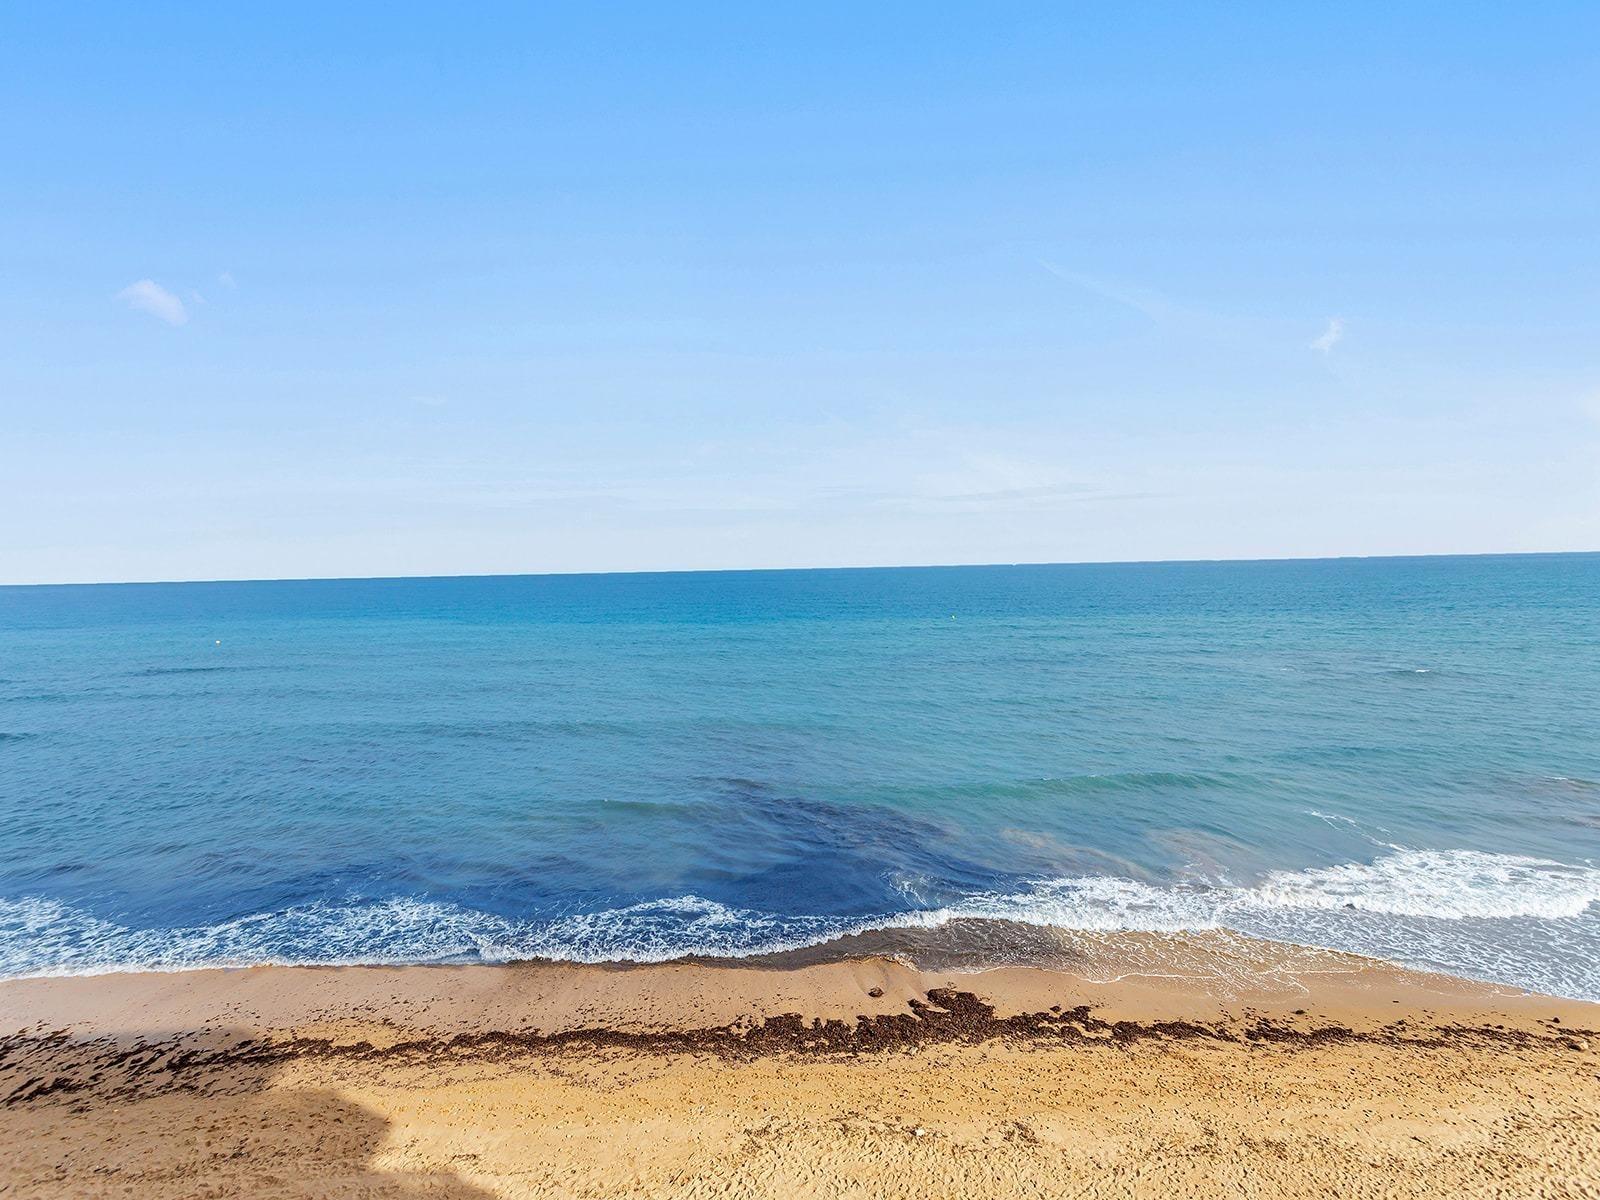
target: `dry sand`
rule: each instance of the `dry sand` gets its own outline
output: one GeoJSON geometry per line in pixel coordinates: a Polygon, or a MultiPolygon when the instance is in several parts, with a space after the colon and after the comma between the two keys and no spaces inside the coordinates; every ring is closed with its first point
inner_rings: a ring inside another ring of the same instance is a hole
{"type": "Polygon", "coordinates": [[[0,982],[0,1143],[0,1196],[510,1197],[515,1196],[1600,1196],[1600,1006],[1534,997],[1335,955],[1222,937],[1077,940],[1067,966],[956,973],[884,959],[740,965],[266,968],[0,982]]]}

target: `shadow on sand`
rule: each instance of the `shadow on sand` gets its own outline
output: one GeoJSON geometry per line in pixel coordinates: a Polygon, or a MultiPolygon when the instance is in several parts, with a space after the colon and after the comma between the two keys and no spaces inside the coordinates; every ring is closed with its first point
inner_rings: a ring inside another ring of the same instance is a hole
{"type": "Polygon", "coordinates": [[[280,1067],[236,1051],[247,1039],[225,1030],[176,1043],[129,1038],[82,1041],[61,1034],[0,1039],[0,1195],[8,1197],[372,1197],[441,1200],[490,1200],[491,1194],[459,1178],[453,1164],[465,1154],[415,1172],[388,1170],[376,1163],[389,1140],[390,1122],[332,1089],[286,1086],[280,1067]]]}

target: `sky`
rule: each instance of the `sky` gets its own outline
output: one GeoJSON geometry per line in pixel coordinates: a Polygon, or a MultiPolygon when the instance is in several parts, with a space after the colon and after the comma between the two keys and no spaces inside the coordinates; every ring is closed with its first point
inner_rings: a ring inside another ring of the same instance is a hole
{"type": "Polygon", "coordinates": [[[0,14],[0,583],[1600,550],[1600,4],[750,5],[11,5],[0,14]]]}

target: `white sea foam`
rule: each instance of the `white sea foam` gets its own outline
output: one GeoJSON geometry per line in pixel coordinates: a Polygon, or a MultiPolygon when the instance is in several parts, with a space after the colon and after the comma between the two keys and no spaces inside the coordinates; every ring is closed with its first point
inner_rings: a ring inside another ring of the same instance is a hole
{"type": "Polygon", "coordinates": [[[1600,869],[1469,850],[1404,850],[1362,863],[1269,873],[1257,886],[1159,885],[1102,875],[1042,880],[1014,892],[974,894],[940,908],[917,908],[855,919],[780,915],[733,907],[692,895],[543,920],[518,920],[442,902],[404,898],[342,904],[316,903],[210,925],[171,929],[132,929],[47,899],[0,900],[0,976],[79,974],[273,963],[365,964],[466,961],[500,962],[537,957],[582,962],[657,962],[685,956],[738,957],[796,949],[871,930],[937,928],[959,919],[989,919],[1085,931],[1179,932],[1222,928],[1362,952],[1590,998],[1600,997],[1600,971],[1591,952],[1574,968],[1547,961],[1540,941],[1574,938],[1592,950],[1600,929],[1594,921],[1572,924],[1600,902],[1600,869]],[[1546,935],[1496,936],[1494,924],[1532,923],[1546,935]]]}
{"type": "Polygon", "coordinates": [[[1257,887],[1240,892],[1239,903],[1276,908],[1345,908],[1394,915],[1443,919],[1531,917],[1557,918],[1578,916],[1600,899],[1600,870],[1530,858],[1466,850],[1432,851],[1410,850],[1384,856],[1370,864],[1349,864],[1291,872],[1273,872],[1257,887]]]}
{"type": "Polygon", "coordinates": [[[1344,910],[1441,920],[1526,917],[1550,919],[1576,917],[1600,900],[1600,869],[1468,850],[1434,851],[1404,850],[1381,857],[1371,864],[1348,864],[1290,872],[1273,872],[1254,887],[1154,885],[1113,877],[1095,876],[1042,881],[1019,893],[973,896],[947,908],[915,915],[935,922],[958,917],[990,918],[1084,930],[1132,930],[1172,932],[1229,926],[1236,917],[1277,910],[1344,910]]]}

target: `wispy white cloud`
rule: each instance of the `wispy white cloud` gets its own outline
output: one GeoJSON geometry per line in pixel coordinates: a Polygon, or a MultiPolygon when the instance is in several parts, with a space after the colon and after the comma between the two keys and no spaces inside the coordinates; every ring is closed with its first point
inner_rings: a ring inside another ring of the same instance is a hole
{"type": "Polygon", "coordinates": [[[1344,335],[1345,325],[1344,319],[1340,317],[1333,317],[1329,319],[1327,327],[1324,332],[1309,344],[1310,348],[1326,355],[1341,341],[1344,335]]]}
{"type": "Polygon", "coordinates": [[[231,271],[223,270],[218,274],[217,279],[218,283],[229,290],[233,290],[237,288],[237,283],[231,271]]]}
{"type": "Polygon", "coordinates": [[[1065,269],[1049,261],[1040,259],[1038,264],[1047,272],[1069,283],[1138,312],[1153,321],[1162,322],[1181,314],[1181,310],[1158,294],[1148,290],[1105,281],[1082,273],[1065,269]]]}
{"type": "Polygon", "coordinates": [[[1048,260],[1038,259],[1038,264],[1048,273],[1078,288],[1141,315],[1166,334],[1220,343],[1265,342],[1273,335],[1261,321],[1178,301],[1154,289],[1099,277],[1064,268],[1048,260]]]}
{"type": "Polygon", "coordinates": [[[170,325],[181,326],[189,320],[189,314],[182,300],[177,296],[150,279],[142,279],[129,285],[116,294],[116,298],[134,310],[148,314],[170,325]]]}
{"type": "Polygon", "coordinates": [[[836,498],[869,506],[927,512],[946,511],[982,512],[1005,509],[1026,510],[1043,510],[1058,509],[1070,505],[1158,498],[1159,493],[1144,491],[1122,491],[1111,489],[1097,489],[1081,485],[1064,485],[944,494],[920,492],[894,493],[836,491],[836,498]]]}

